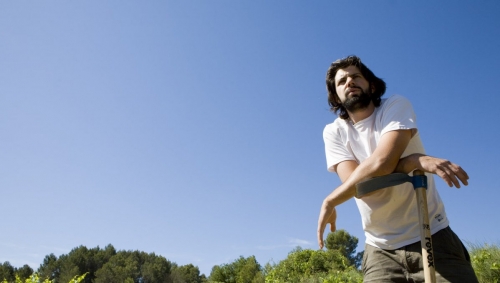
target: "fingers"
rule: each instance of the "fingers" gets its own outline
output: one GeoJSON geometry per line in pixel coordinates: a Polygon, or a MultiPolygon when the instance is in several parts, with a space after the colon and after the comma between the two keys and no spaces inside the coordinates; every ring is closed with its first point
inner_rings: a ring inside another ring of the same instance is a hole
{"type": "Polygon", "coordinates": [[[334,208],[328,219],[328,223],[330,224],[330,230],[331,232],[335,232],[336,230],[336,217],[337,219],[336,209],[334,208]]]}
{"type": "Polygon", "coordinates": [[[326,204],[328,203],[323,203],[318,221],[317,237],[320,250],[321,249],[323,249],[324,245],[323,235],[327,225],[330,224],[330,232],[334,232],[336,228],[336,217],[337,217],[335,208],[330,207],[326,204]]]}
{"type": "Polygon", "coordinates": [[[322,230],[318,229],[317,235],[318,239],[319,249],[323,249],[324,245],[323,237],[324,229],[324,227],[322,230]]]}
{"type": "Polygon", "coordinates": [[[435,173],[440,177],[451,187],[455,186],[457,188],[461,187],[460,183],[465,184],[463,185],[468,185],[468,181],[469,177],[467,173],[458,165],[447,160],[439,159],[439,161],[436,165],[435,173]]]}
{"type": "Polygon", "coordinates": [[[323,249],[324,245],[323,237],[324,231],[326,227],[327,223],[327,217],[323,208],[324,207],[322,207],[318,221],[317,237],[319,246],[319,249],[323,249]]]}
{"type": "Polygon", "coordinates": [[[324,245],[323,235],[326,227],[327,223],[325,220],[324,214],[322,213],[320,213],[320,217],[318,221],[317,237],[319,246],[319,249],[323,249],[324,245]]]}

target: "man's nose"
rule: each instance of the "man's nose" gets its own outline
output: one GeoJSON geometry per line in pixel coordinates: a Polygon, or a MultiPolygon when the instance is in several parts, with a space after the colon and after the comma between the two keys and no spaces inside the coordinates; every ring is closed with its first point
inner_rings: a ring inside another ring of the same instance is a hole
{"type": "Polygon", "coordinates": [[[354,85],[354,81],[351,77],[347,77],[346,81],[346,85],[348,86],[352,86],[354,85]]]}

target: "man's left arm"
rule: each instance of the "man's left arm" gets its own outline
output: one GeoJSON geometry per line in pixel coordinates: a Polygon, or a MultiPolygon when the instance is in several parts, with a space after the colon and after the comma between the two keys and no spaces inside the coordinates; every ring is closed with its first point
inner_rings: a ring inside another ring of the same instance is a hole
{"type": "Polygon", "coordinates": [[[460,188],[460,182],[467,186],[469,177],[465,170],[460,166],[448,160],[434,157],[422,154],[415,153],[401,159],[398,163],[394,171],[398,173],[408,173],[416,169],[422,170],[422,171],[438,175],[441,178],[451,187],[455,186],[456,188],[460,188]]]}

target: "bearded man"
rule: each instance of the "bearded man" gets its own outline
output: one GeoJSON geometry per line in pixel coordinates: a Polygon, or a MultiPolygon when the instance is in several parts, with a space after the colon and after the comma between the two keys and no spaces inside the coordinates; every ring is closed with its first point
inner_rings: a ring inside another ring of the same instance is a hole
{"type": "MultiPolygon", "coordinates": [[[[460,183],[468,185],[468,174],[458,165],[446,160],[426,155],[417,127],[415,114],[411,104],[407,99],[399,95],[394,95],[386,99],[381,98],[386,89],[386,84],[361,62],[360,57],[350,56],[332,63],[327,73],[326,82],[328,93],[328,101],[332,111],[339,116],[334,122],[326,126],[323,133],[328,171],[337,173],[342,183],[325,198],[320,211],[317,234],[320,249],[324,247],[323,234],[328,223],[331,227],[331,231],[335,231],[336,213],[335,207],[355,196],[355,185],[363,180],[396,172],[409,174],[416,169],[426,172],[428,182],[427,197],[436,271],[437,282],[478,282],[471,265],[468,253],[458,236],[451,230],[444,205],[435,187],[433,174],[439,175],[449,186],[460,187],[460,183]]],[[[421,254],[420,237],[417,204],[412,184],[407,183],[384,189],[355,200],[361,215],[362,223],[366,238],[362,267],[365,282],[425,282],[421,254]]]]}

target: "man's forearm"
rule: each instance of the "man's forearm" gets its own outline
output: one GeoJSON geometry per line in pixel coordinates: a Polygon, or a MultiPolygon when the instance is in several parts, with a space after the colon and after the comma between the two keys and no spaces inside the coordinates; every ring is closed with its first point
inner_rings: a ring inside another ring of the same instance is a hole
{"type": "Polygon", "coordinates": [[[390,174],[393,170],[394,166],[380,161],[379,159],[374,156],[372,156],[357,166],[343,183],[334,190],[325,200],[329,206],[337,206],[355,196],[355,185],[360,182],[369,178],[390,174]]]}
{"type": "MultiPolygon", "coordinates": [[[[367,159],[367,160],[359,165],[346,180],[329,195],[326,200],[327,200],[329,205],[336,206],[346,201],[355,196],[355,185],[360,182],[369,178],[390,174],[387,169],[388,165],[387,163],[385,167],[373,162],[374,160],[367,159]]],[[[412,154],[404,158],[400,159],[393,172],[396,173],[405,173],[407,174],[416,169],[421,169],[420,163],[419,159],[427,155],[417,153],[416,154],[412,154]]]]}
{"type": "Polygon", "coordinates": [[[411,172],[416,169],[421,169],[420,162],[420,158],[425,156],[424,154],[416,153],[400,159],[394,171],[394,173],[405,173],[407,174],[411,172]]]}
{"type": "Polygon", "coordinates": [[[400,161],[400,157],[407,146],[411,138],[411,132],[408,130],[400,131],[391,131],[383,135],[378,146],[373,153],[356,167],[350,166],[346,166],[342,163],[337,166],[336,170],[344,183],[338,187],[325,199],[325,203],[329,206],[336,206],[355,196],[355,185],[360,182],[368,178],[386,175],[394,172],[397,166],[400,161]]]}

